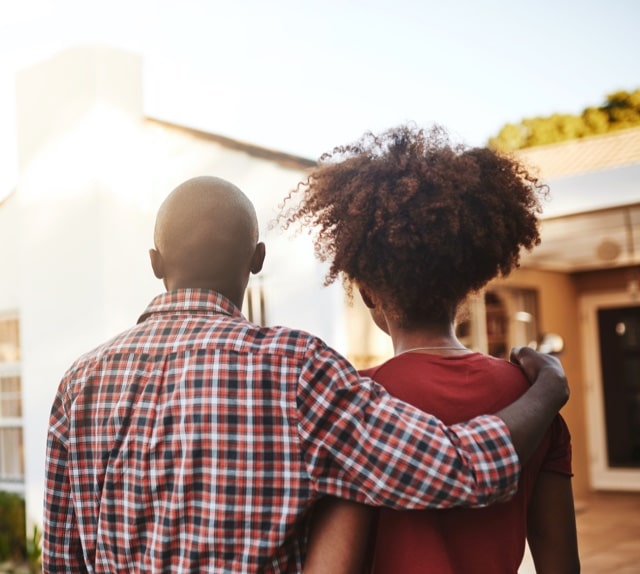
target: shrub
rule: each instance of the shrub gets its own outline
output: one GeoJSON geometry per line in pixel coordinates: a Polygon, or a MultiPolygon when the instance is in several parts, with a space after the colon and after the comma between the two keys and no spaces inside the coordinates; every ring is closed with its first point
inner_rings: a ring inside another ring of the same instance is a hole
{"type": "Polygon", "coordinates": [[[26,535],[25,512],[25,503],[23,498],[18,494],[0,491],[0,561],[14,560],[19,561],[25,560],[26,556],[26,535]]]}

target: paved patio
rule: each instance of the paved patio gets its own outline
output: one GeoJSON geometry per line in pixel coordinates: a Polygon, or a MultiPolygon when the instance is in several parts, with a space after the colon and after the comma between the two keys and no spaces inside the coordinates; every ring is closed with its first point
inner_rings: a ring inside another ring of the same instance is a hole
{"type": "MultiPolygon", "coordinates": [[[[640,493],[594,493],[586,501],[576,503],[578,539],[581,562],[581,574],[640,574],[640,493]]],[[[520,574],[534,574],[535,570],[528,555],[519,570],[520,574]]]]}

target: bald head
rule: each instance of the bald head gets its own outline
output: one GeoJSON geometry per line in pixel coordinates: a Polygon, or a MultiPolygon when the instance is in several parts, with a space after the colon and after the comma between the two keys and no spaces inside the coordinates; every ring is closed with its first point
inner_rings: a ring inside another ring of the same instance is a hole
{"type": "Polygon", "coordinates": [[[203,176],[187,180],[172,191],[160,207],[157,216],[154,235],[155,249],[150,251],[154,271],[157,277],[163,279],[168,290],[184,288],[203,288],[217,290],[240,306],[243,298],[249,275],[260,271],[264,257],[264,244],[258,242],[259,229],[255,210],[250,200],[236,186],[225,180],[215,177],[203,176]]]}

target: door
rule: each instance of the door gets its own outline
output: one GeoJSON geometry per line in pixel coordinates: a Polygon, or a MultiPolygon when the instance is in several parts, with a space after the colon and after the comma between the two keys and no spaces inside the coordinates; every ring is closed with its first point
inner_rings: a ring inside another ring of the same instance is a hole
{"type": "Polygon", "coordinates": [[[601,359],[601,378],[607,451],[607,460],[609,468],[640,468],[640,306],[599,309],[597,313],[598,317],[599,348],[601,359]]]}
{"type": "Polygon", "coordinates": [[[593,488],[629,490],[640,490],[640,302],[627,293],[613,293],[584,296],[581,302],[584,325],[583,334],[584,367],[588,409],[587,426],[589,437],[591,476],[593,488]]]}

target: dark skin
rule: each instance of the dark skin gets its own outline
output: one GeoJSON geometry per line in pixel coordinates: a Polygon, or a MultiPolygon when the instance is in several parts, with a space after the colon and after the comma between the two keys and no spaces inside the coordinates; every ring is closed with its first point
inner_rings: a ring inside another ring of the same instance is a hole
{"type": "Polygon", "coordinates": [[[265,257],[265,244],[258,241],[258,224],[254,208],[249,199],[234,185],[220,178],[203,176],[188,180],[173,190],[160,207],[157,217],[154,235],[155,248],[150,250],[152,268],[157,278],[162,279],[168,291],[186,288],[200,288],[214,290],[226,296],[237,306],[241,307],[250,274],[260,273],[265,257]]]}
{"type": "MultiPolygon", "coordinates": [[[[250,274],[260,272],[264,261],[266,247],[258,239],[258,226],[255,211],[250,201],[236,186],[225,180],[213,177],[198,177],[182,183],[168,196],[158,212],[154,236],[155,248],[150,250],[151,263],[156,276],[163,281],[167,290],[198,288],[214,290],[222,294],[241,307],[250,274]]],[[[555,415],[568,399],[569,390],[564,372],[558,361],[525,348],[514,352],[513,359],[520,363],[534,385],[519,400],[496,414],[504,420],[511,434],[513,444],[521,460],[525,461],[534,450],[555,415]]]]}

